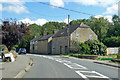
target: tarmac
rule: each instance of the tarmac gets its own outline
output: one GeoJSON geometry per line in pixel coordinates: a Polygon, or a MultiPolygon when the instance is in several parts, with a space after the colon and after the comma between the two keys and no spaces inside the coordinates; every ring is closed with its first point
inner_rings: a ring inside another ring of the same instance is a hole
{"type": "MultiPolygon", "coordinates": [[[[25,55],[18,55],[17,59],[15,60],[17,61],[11,62],[2,62],[1,58],[0,61],[0,78],[22,78],[25,73],[30,69],[33,64],[33,61],[30,59],[31,58],[25,55]]],[[[111,63],[108,61],[93,60],[87,59],[88,60],[93,61],[95,63],[106,65],[115,67],[119,67],[120,69],[120,65],[119,65],[115,63],[111,63]]],[[[66,58],[70,58],[79,59],[79,58],[70,57],[66,57],[66,58]]]]}
{"type": "Polygon", "coordinates": [[[16,60],[17,61],[11,62],[0,62],[2,65],[1,72],[2,70],[2,78],[22,78],[22,77],[26,72],[29,68],[30,70],[30,66],[32,65],[30,65],[32,61],[31,62],[30,57],[23,55],[18,55],[18,56],[16,60]]]}
{"type": "MultiPolygon", "coordinates": [[[[111,62],[112,61],[104,60],[105,61],[101,60],[103,61],[99,60],[94,60],[90,59],[86,59],[84,60],[88,60],[98,64],[101,64],[114,67],[119,68],[120,68],[120,64],[111,62]]],[[[69,58],[67,57],[76,59],[80,59],[82,58],[78,58],[67,56],[63,56],[67,58],[69,58]]]]}

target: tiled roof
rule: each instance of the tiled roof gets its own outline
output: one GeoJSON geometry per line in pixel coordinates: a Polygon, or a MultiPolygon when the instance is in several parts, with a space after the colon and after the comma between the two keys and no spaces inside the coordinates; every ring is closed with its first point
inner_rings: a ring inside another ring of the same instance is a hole
{"type": "MultiPolygon", "coordinates": [[[[81,24],[73,25],[69,27],[69,33],[71,34],[73,32],[79,27],[82,28],[88,28],[90,27],[82,23],[81,24]]],[[[58,34],[54,35],[54,37],[56,37],[67,36],[68,34],[68,30],[67,32],[68,29],[66,28],[63,29],[56,33],[58,34]]]]}
{"type": "MultiPolygon", "coordinates": [[[[67,28],[65,28],[61,30],[56,33],[55,35],[53,34],[43,36],[37,37],[30,41],[41,40],[46,40],[53,36],[53,37],[57,37],[66,36],[68,35],[67,28]]],[[[78,27],[83,28],[88,28],[90,27],[82,23],[81,24],[73,25],[69,27],[69,32],[70,34],[75,31],[78,27]]]]}
{"type": "Polygon", "coordinates": [[[51,35],[48,35],[37,37],[31,40],[31,41],[42,40],[46,40],[55,35],[53,34],[49,34],[51,35]]]}

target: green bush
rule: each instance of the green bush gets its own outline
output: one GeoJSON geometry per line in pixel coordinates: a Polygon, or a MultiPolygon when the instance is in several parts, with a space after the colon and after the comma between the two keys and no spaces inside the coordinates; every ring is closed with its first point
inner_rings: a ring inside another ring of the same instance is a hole
{"type": "Polygon", "coordinates": [[[87,44],[88,44],[90,48],[90,53],[96,55],[106,55],[106,48],[107,48],[103,43],[98,41],[99,40],[89,40],[84,43],[87,44]]]}
{"type": "Polygon", "coordinates": [[[119,47],[120,45],[120,37],[105,37],[102,42],[108,47],[119,47]]]}
{"type": "Polygon", "coordinates": [[[89,48],[88,44],[80,43],[79,44],[78,50],[80,54],[90,54],[90,46],[89,48]]]}

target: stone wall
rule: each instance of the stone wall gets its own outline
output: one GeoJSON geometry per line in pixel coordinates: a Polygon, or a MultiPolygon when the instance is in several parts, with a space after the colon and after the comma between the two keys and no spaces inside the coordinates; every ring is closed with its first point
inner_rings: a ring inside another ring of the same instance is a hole
{"type": "Polygon", "coordinates": [[[70,46],[71,44],[70,49],[72,51],[74,51],[75,50],[76,52],[76,45],[72,44],[75,42],[84,42],[90,39],[94,39],[97,40],[97,35],[89,28],[77,28],[71,35],[70,39],[71,41],[70,46]]]}
{"type": "Polygon", "coordinates": [[[52,54],[57,54],[66,53],[66,52],[68,49],[68,37],[67,36],[64,36],[60,37],[56,37],[52,39],[52,54]]]}

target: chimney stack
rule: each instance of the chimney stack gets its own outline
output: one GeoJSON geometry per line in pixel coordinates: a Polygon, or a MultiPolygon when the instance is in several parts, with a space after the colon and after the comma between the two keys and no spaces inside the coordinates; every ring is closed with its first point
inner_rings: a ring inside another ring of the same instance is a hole
{"type": "Polygon", "coordinates": [[[54,29],[53,32],[53,34],[55,34],[59,31],[55,29],[54,29]]]}
{"type": "Polygon", "coordinates": [[[44,31],[43,36],[46,36],[48,34],[45,32],[44,31]]]}

